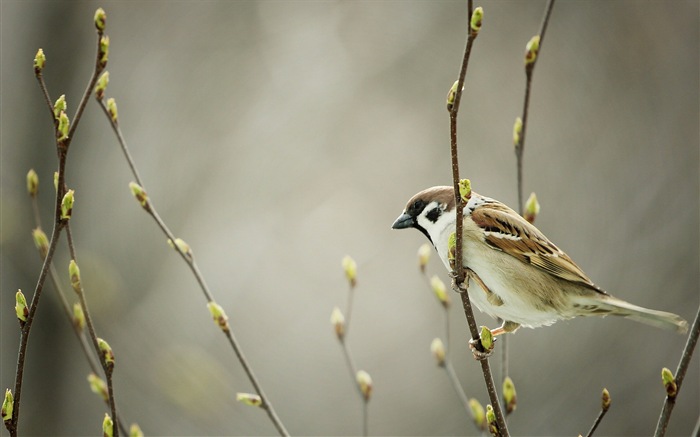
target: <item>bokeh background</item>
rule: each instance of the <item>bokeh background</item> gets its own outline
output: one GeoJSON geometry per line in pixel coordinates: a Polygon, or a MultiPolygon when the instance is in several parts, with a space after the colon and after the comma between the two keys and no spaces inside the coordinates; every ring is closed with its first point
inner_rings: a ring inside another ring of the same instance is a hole
{"type": "MultiPolygon", "coordinates": [[[[458,72],[466,34],[465,2],[7,1],[1,1],[1,180],[2,184],[1,387],[13,387],[19,335],[13,309],[16,288],[31,296],[41,264],[29,236],[34,222],[25,187],[25,172],[34,167],[41,178],[40,200],[45,228],[50,228],[55,160],[50,119],[32,73],[33,54],[41,46],[48,57],[45,76],[53,100],[65,92],[72,115],[90,74],[94,56],[93,10],[102,5],[108,13],[107,33],[111,39],[108,96],[117,98],[120,121],[150,196],[172,230],[191,244],[203,271],[264,388],[290,432],[297,435],[351,435],[361,433],[361,405],[328,318],[334,305],[344,308],[348,289],[339,262],[348,253],[358,261],[359,273],[349,343],[358,366],[373,375],[375,390],[368,410],[371,435],[476,435],[444,372],[437,368],[428,348],[433,337],[444,337],[442,311],[417,269],[416,250],[425,238],[417,232],[389,230],[410,195],[429,186],[450,183],[449,134],[445,97],[458,72]]],[[[699,206],[699,7],[697,1],[563,1],[556,3],[535,73],[525,156],[525,191],[536,191],[543,208],[536,224],[603,288],[636,304],[674,312],[691,321],[700,303],[699,206]]],[[[115,393],[126,422],[138,422],[148,435],[268,435],[276,432],[262,411],[235,402],[236,391],[251,391],[250,383],[209,315],[194,278],[127,190],[132,177],[103,115],[92,99],[71,147],[66,180],[77,196],[72,224],[84,283],[98,332],[116,351],[115,393]]],[[[520,400],[509,427],[519,435],[576,435],[587,431],[599,410],[601,388],[609,388],[614,405],[599,429],[600,435],[650,435],[663,402],[660,368],[676,368],[686,337],[618,318],[566,320],[548,328],[520,331],[510,339],[510,367],[520,400]]],[[[545,1],[484,1],[484,26],[473,50],[460,117],[460,167],[477,191],[515,206],[516,190],[511,125],[521,109],[524,88],[523,55],[525,43],[539,28],[545,1]]],[[[85,381],[89,368],[49,285],[30,340],[20,431],[26,435],[99,435],[105,408],[85,381]]],[[[488,401],[480,369],[467,350],[466,324],[457,298],[451,310],[453,362],[468,396],[488,401]]],[[[674,412],[669,435],[689,435],[700,412],[700,367],[695,356],[674,412]]],[[[55,262],[67,282],[67,247],[62,242],[55,262]]],[[[436,256],[427,270],[449,280],[436,256]]],[[[478,323],[494,327],[496,322],[477,312],[478,323]]]]}

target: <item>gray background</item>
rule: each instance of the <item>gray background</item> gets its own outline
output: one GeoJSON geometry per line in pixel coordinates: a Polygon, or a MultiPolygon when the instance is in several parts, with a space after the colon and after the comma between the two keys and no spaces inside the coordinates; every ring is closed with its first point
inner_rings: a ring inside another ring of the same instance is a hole
{"type": "MultiPolygon", "coordinates": [[[[18,337],[12,301],[17,287],[31,295],[41,265],[29,237],[33,219],[23,180],[29,167],[39,172],[43,221],[48,228],[53,203],[51,180],[56,165],[50,121],[30,65],[38,46],[48,58],[45,75],[53,100],[65,92],[72,115],[90,73],[94,54],[93,12],[99,5],[107,10],[111,80],[107,95],[117,98],[122,126],[153,202],[177,235],[188,241],[265,389],[290,432],[299,435],[346,435],[360,433],[361,407],[328,319],[334,305],[345,306],[347,288],[339,262],[350,253],[360,265],[350,342],[357,363],[374,377],[375,392],[370,404],[370,433],[377,435],[433,435],[476,434],[446,378],[429,353],[430,340],[443,334],[442,311],[416,269],[416,250],[425,240],[419,233],[388,229],[411,195],[423,188],[450,182],[448,119],[443,100],[457,73],[465,38],[465,2],[135,2],[1,1],[2,270],[2,352],[0,386],[13,387],[18,337]]],[[[537,191],[543,208],[536,224],[603,288],[637,304],[678,313],[691,321],[699,304],[699,9],[697,1],[560,1],[555,7],[535,75],[525,158],[525,191],[537,191]]],[[[106,120],[92,100],[71,148],[66,181],[78,194],[72,223],[84,282],[99,335],[107,339],[116,352],[115,393],[125,419],[138,422],[148,435],[274,434],[264,413],[235,402],[235,392],[252,390],[223,337],[212,323],[193,277],[128,191],[130,175],[106,120]]],[[[663,398],[659,369],[676,367],[686,338],[619,318],[572,320],[536,330],[523,329],[511,338],[511,371],[520,400],[509,426],[518,435],[574,435],[586,432],[598,412],[600,389],[609,388],[614,405],[600,428],[600,435],[649,435],[654,428],[663,398]]],[[[545,1],[484,2],[484,27],[474,47],[460,119],[461,169],[478,191],[514,206],[517,192],[510,129],[522,106],[524,44],[538,30],[545,1]]],[[[105,408],[84,382],[88,368],[51,288],[46,290],[29,345],[21,428],[23,435],[98,435],[105,408]]],[[[468,395],[487,402],[481,371],[466,348],[466,326],[460,306],[451,308],[453,362],[468,395]]],[[[689,435],[700,411],[700,370],[695,357],[671,422],[670,435],[689,435]]],[[[65,279],[68,260],[63,242],[55,261],[65,279]]],[[[435,256],[428,271],[448,278],[435,256]]],[[[496,322],[477,312],[478,322],[494,327],[496,322]]]]}

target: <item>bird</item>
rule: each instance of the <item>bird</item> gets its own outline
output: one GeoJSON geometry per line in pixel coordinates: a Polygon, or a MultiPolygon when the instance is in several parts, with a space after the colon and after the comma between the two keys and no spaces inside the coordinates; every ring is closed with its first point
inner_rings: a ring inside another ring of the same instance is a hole
{"type": "MultiPolygon", "coordinates": [[[[493,336],[514,332],[520,327],[534,328],[553,324],[557,321],[582,316],[620,316],[656,327],[670,329],[682,334],[688,331],[688,322],[676,314],[644,308],[615,297],[593,283],[577,264],[532,224],[503,203],[472,191],[463,209],[463,266],[469,273],[464,284],[458,284],[459,288],[468,290],[470,300],[483,312],[503,321],[501,327],[491,330],[493,336]],[[470,287],[469,283],[476,283],[477,287],[470,287]]],[[[448,271],[452,271],[449,256],[449,239],[456,229],[456,203],[453,186],[436,186],[414,194],[392,226],[393,229],[415,228],[424,234],[431,242],[448,271]]]]}

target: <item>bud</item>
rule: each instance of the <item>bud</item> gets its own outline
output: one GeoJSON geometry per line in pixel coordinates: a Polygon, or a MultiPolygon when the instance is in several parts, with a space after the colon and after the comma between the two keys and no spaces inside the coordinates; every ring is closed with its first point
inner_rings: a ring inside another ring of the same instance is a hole
{"type": "Polygon", "coordinates": [[[104,340],[100,338],[97,338],[98,346],[103,358],[104,362],[109,369],[113,368],[115,363],[115,357],[112,349],[108,343],[104,340]]]}
{"type": "Polygon", "coordinates": [[[513,129],[513,142],[515,147],[519,147],[520,146],[521,136],[523,124],[521,117],[517,117],[514,124],[513,129]]]}
{"type": "Polygon", "coordinates": [[[43,260],[46,256],[48,252],[49,244],[48,238],[41,228],[37,228],[32,231],[32,234],[35,246],[39,252],[42,259],[43,260]]]}
{"type": "Polygon", "coordinates": [[[27,189],[30,197],[35,198],[38,192],[38,188],[39,182],[38,176],[34,169],[30,169],[26,175],[27,189]]]}
{"type": "Polygon", "coordinates": [[[524,61],[526,65],[530,65],[535,63],[538,54],[540,41],[540,35],[535,35],[530,39],[526,45],[526,51],[524,61]]]}
{"type": "Polygon", "coordinates": [[[99,377],[95,373],[90,373],[87,378],[90,386],[91,391],[99,396],[106,402],[108,401],[109,397],[108,389],[106,383],[99,377]]]}
{"type": "Polygon", "coordinates": [[[179,252],[183,253],[187,258],[191,260],[193,255],[191,248],[185,241],[179,238],[175,238],[174,244],[172,240],[168,239],[168,243],[171,248],[179,250],[179,252]]]}
{"type": "Polygon", "coordinates": [[[489,351],[493,349],[493,336],[490,330],[485,326],[481,326],[480,340],[482,345],[486,351],[489,351]]]}
{"type": "Polygon", "coordinates": [[[517,407],[517,396],[514,384],[510,377],[506,377],[503,383],[503,398],[505,402],[506,414],[512,413],[517,407]]]}
{"type": "Polygon", "coordinates": [[[107,101],[107,108],[110,115],[111,120],[115,123],[117,122],[118,118],[118,114],[116,102],[114,98],[109,98],[107,101]]]}
{"type": "Polygon", "coordinates": [[[424,273],[427,265],[430,259],[431,251],[431,247],[429,243],[425,243],[420,246],[418,252],[419,266],[422,273],[424,273]]]}
{"type": "Polygon", "coordinates": [[[73,323],[77,330],[81,332],[84,328],[86,322],[84,313],[82,307],[78,302],[73,305],[73,323]]]}
{"type": "Polygon", "coordinates": [[[4,400],[2,404],[1,412],[2,418],[4,422],[8,422],[12,419],[14,403],[13,395],[11,389],[6,389],[4,400]]]}
{"type": "Polygon", "coordinates": [[[671,371],[667,368],[663,368],[661,374],[663,383],[667,392],[667,396],[671,399],[675,399],[678,389],[676,381],[674,376],[671,371]]]}
{"type": "Polygon", "coordinates": [[[113,421],[109,415],[109,414],[105,413],[105,416],[103,422],[103,436],[106,437],[113,437],[114,434],[113,421]]]}
{"type": "Polygon", "coordinates": [[[228,317],[222,307],[212,300],[211,302],[207,303],[207,306],[213,319],[218,326],[225,332],[229,331],[228,317]]]}
{"type": "Polygon", "coordinates": [[[350,285],[353,289],[356,285],[356,280],[357,266],[355,260],[348,255],[346,255],[342,260],[342,266],[346,277],[350,285]]]}
{"type": "Polygon", "coordinates": [[[478,34],[481,28],[483,16],[483,7],[478,7],[474,9],[471,17],[470,24],[471,29],[474,36],[478,34]]]}
{"type": "Polygon", "coordinates": [[[330,319],[331,323],[334,327],[338,339],[342,341],[345,334],[345,319],[340,309],[336,306],[333,310],[330,319]]]}
{"type": "Polygon", "coordinates": [[[99,59],[100,67],[103,68],[107,65],[109,54],[109,45],[110,43],[109,36],[105,35],[100,38],[99,59]]]}
{"type": "Polygon", "coordinates": [[[68,138],[70,123],[69,119],[65,112],[62,110],[58,116],[58,125],[57,129],[58,141],[62,141],[68,138]]]}
{"type": "Polygon", "coordinates": [[[524,215],[523,217],[530,223],[534,223],[535,220],[540,211],[540,205],[537,198],[535,193],[532,192],[526,202],[524,215]]]}
{"type": "Polygon", "coordinates": [[[367,402],[370,400],[372,389],[372,380],[370,376],[367,372],[363,370],[359,370],[356,375],[356,380],[360,391],[364,398],[365,402],[367,402]]]}
{"type": "Polygon", "coordinates": [[[98,100],[102,100],[108,84],[109,82],[109,71],[104,71],[98,80],[94,88],[95,96],[98,100]]]}
{"type": "Polygon", "coordinates": [[[61,219],[66,220],[71,219],[72,211],[74,203],[74,190],[71,189],[67,191],[62,200],[61,207],[61,219]]]}
{"type": "Polygon", "coordinates": [[[97,30],[101,33],[105,28],[106,22],[106,13],[101,7],[96,10],[94,17],[95,26],[97,30]]]}
{"type": "Polygon", "coordinates": [[[61,95],[56,101],[54,104],[53,111],[55,119],[59,119],[61,111],[62,112],[66,112],[67,108],[67,103],[65,97],[65,95],[61,95]]]}
{"type": "Polygon", "coordinates": [[[611,404],[611,398],[609,392],[605,387],[602,392],[602,411],[607,412],[611,404]]]}
{"type": "Polygon", "coordinates": [[[238,392],[236,396],[237,401],[238,401],[251,406],[262,407],[262,401],[261,397],[255,394],[246,393],[242,393],[238,392]]]}
{"type": "Polygon", "coordinates": [[[45,65],[46,59],[42,48],[39,48],[35,56],[33,66],[34,64],[34,70],[36,75],[42,74],[41,73],[45,65]]]}
{"type": "Polygon", "coordinates": [[[448,238],[448,259],[450,263],[450,266],[454,269],[455,260],[456,252],[456,233],[452,232],[448,238]]]}
{"type": "Polygon", "coordinates": [[[450,304],[449,294],[447,294],[445,285],[441,279],[437,276],[433,276],[430,281],[433,292],[444,308],[448,308],[450,304]]]}
{"type": "Polygon", "coordinates": [[[455,81],[449,91],[447,97],[446,101],[447,109],[450,113],[452,111],[456,97],[456,94],[458,89],[459,81],[455,81]]]}
{"type": "Polygon", "coordinates": [[[440,338],[436,338],[432,340],[430,347],[431,352],[435,358],[437,362],[438,366],[443,367],[445,364],[446,353],[444,345],[440,338]]]}
{"type": "Polygon", "coordinates": [[[138,425],[138,424],[135,423],[131,425],[129,432],[129,437],[144,437],[144,435],[141,429],[138,425]]]}
{"type": "Polygon", "coordinates": [[[489,431],[493,437],[501,436],[498,426],[495,413],[492,406],[488,403],[486,410],[486,420],[488,424],[489,431]]]}
{"type": "Polygon", "coordinates": [[[54,172],[54,176],[53,180],[55,191],[58,191],[58,182],[59,176],[58,172],[54,172]]]}
{"type": "Polygon", "coordinates": [[[69,275],[72,287],[76,293],[81,294],[81,280],[80,271],[79,267],[73,258],[69,263],[69,275]]]}
{"type": "Polygon", "coordinates": [[[477,427],[482,430],[486,430],[486,417],[484,409],[480,402],[477,399],[473,398],[469,400],[469,405],[474,422],[477,427]]]}
{"type": "Polygon", "coordinates": [[[16,294],[16,303],[15,308],[17,317],[20,323],[20,326],[23,326],[26,321],[29,314],[29,311],[27,305],[27,301],[20,289],[16,294]]]}
{"type": "Polygon", "coordinates": [[[145,210],[150,211],[148,194],[146,192],[140,185],[135,182],[129,182],[129,186],[133,195],[145,210]]]}
{"type": "Polygon", "coordinates": [[[459,183],[459,189],[460,195],[462,202],[466,203],[471,197],[471,183],[469,179],[461,179],[459,183]]]}

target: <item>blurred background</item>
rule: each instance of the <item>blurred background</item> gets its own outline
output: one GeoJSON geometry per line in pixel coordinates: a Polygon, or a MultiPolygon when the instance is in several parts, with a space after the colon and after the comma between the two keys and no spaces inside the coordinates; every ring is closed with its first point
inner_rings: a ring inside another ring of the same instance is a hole
{"type": "MultiPolygon", "coordinates": [[[[121,125],[151,199],[173,231],[191,245],[204,274],[279,416],[293,435],[352,435],[361,433],[361,404],[329,321],[333,306],[345,307],[348,289],[339,261],[348,253],[358,262],[358,278],[349,343],[358,366],[372,374],[375,392],[369,406],[369,430],[374,435],[476,435],[449,382],[428,351],[431,339],[444,336],[442,310],[418,271],[416,252],[425,239],[420,233],[389,229],[411,195],[426,187],[450,183],[449,122],[444,99],[458,72],[466,37],[466,2],[181,2],[1,1],[1,180],[2,184],[1,387],[13,387],[19,338],[13,306],[18,287],[31,297],[41,264],[31,241],[32,212],[24,181],[30,167],[39,173],[42,218],[49,233],[53,202],[52,175],[56,168],[51,122],[32,72],[32,59],[40,46],[47,56],[45,76],[52,100],[65,93],[72,116],[92,70],[95,44],[93,13],[99,5],[106,10],[110,48],[108,97],[116,97],[121,125]]],[[[534,77],[524,165],[525,196],[535,190],[543,207],[536,224],[604,289],[632,303],[680,314],[691,323],[700,302],[699,206],[699,2],[614,2],[560,1],[555,5],[534,77]]],[[[98,334],[109,341],[116,353],[115,394],[126,423],[138,422],[147,435],[270,435],[276,432],[262,411],[237,403],[234,394],[253,390],[223,336],[211,320],[194,278],[129,192],[130,173],[104,116],[92,98],[68,154],[67,184],[77,192],[72,226],[86,292],[98,334]]],[[[664,399],[660,368],[676,369],[686,337],[622,319],[573,319],[537,330],[523,329],[510,338],[510,372],[518,391],[518,408],[509,420],[511,432],[522,435],[575,435],[587,432],[599,410],[601,388],[608,387],[614,403],[599,429],[600,435],[650,435],[664,399]]],[[[459,124],[461,170],[477,191],[515,207],[517,199],[511,125],[521,111],[524,88],[523,57],[525,44],[538,30],[546,1],[484,1],[485,22],[472,52],[459,124]]],[[[50,284],[46,287],[29,344],[20,432],[26,435],[98,435],[106,407],[87,387],[89,368],[50,284]]],[[[453,362],[467,395],[488,402],[480,367],[467,349],[467,326],[456,296],[451,312],[453,362]]],[[[700,367],[695,356],[671,420],[669,435],[689,435],[700,412],[700,367]]],[[[55,261],[73,300],[67,277],[67,248],[63,239],[55,261]]],[[[449,283],[444,267],[435,256],[427,269],[449,283]]],[[[478,322],[495,328],[497,322],[477,311],[478,322]]],[[[500,381],[499,352],[491,363],[500,381]]]]}

